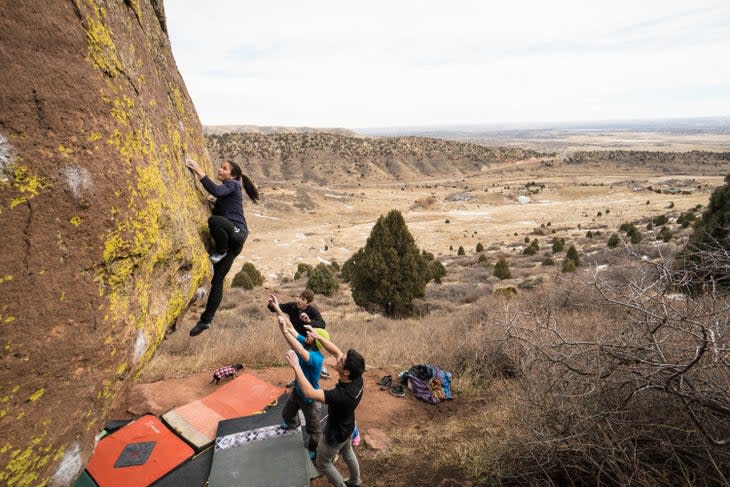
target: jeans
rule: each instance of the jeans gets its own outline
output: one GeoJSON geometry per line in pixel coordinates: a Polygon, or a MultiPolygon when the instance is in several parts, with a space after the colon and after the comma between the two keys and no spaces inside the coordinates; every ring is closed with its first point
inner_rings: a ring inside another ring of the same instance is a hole
{"type": "Polygon", "coordinates": [[[308,403],[300,396],[295,392],[291,392],[282,412],[282,418],[289,428],[294,428],[298,426],[299,421],[297,416],[300,409],[302,410],[306,423],[305,428],[309,435],[308,450],[313,451],[317,451],[319,441],[321,434],[320,411],[321,407],[320,403],[313,401],[308,403]]]}
{"type": "Polygon", "coordinates": [[[352,439],[348,436],[347,440],[335,445],[328,444],[327,440],[320,441],[316,456],[315,465],[319,473],[324,474],[329,480],[332,485],[336,487],[346,487],[343,478],[334,465],[333,461],[336,454],[340,453],[348,468],[350,483],[353,485],[360,485],[361,481],[360,476],[359,464],[352,445],[352,439]]]}
{"type": "Polygon", "coordinates": [[[216,251],[227,252],[226,256],[213,266],[214,271],[211,283],[211,288],[205,309],[200,318],[204,323],[211,323],[222,299],[224,279],[230,270],[234,260],[240,253],[247,238],[248,234],[246,230],[237,228],[227,218],[219,216],[211,216],[208,221],[210,231],[216,241],[216,251]],[[226,247],[220,249],[223,241],[226,247]]]}

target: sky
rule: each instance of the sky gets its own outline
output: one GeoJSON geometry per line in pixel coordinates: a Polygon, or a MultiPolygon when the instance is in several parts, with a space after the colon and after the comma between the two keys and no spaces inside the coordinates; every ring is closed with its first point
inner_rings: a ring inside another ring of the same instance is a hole
{"type": "Polygon", "coordinates": [[[531,122],[676,118],[730,115],[730,1],[701,1],[650,0],[574,1],[494,1],[370,0],[366,2],[306,0],[276,0],[268,2],[168,0],[165,4],[169,34],[176,62],[204,125],[242,124],[353,128],[468,125],[531,122]]]}

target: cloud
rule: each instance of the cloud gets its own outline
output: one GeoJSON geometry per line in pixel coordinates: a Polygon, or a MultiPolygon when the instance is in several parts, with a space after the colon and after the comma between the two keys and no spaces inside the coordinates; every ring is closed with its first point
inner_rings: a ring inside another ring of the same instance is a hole
{"type": "Polygon", "coordinates": [[[730,113],[730,93],[721,93],[730,82],[730,68],[725,60],[730,49],[730,5],[715,1],[694,2],[691,7],[679,0],[633,2],[621,0],[602,5],[570,0],[550,2],[523,1],[506,4],[479,1],[433,2],[386,2],[378,0],[360,4],[327,1],[258,3],[219,1],[212,4],[182,0],[165,5],[175,57],[204,124],[245,123],[289,125],[332,125],[353,127],[609,118],[627,116],[698,116],[730,113]]]}

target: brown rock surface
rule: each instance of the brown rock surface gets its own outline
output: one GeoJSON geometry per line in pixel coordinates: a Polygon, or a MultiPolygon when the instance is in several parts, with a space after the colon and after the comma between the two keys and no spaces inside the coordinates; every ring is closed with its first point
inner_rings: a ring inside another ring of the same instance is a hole
{"type": "Polygon", "coordinates": [[[74,0],[67,2],[24,1],[5,2],[0,12],[0,201],[2,248],[0,255],[0,334],[3,346],[0,405],[0,485],[69,485],[89,458],[96,434],[110,410],[114,398],[147,361],[210,269],[198,230],[205,225],[206,206],[183,162],[186,155],[197,158],[210,169],[200,123],[175,65],[165,30],[161,1],[74,0]]]}

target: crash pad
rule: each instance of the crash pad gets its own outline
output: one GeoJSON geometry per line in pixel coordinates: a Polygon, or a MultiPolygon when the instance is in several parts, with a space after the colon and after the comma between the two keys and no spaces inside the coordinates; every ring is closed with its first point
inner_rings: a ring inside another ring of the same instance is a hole
{"type": "Polygon", "coordinates": [[[134,421],[101,439],[98,443],[87,466],[88,473],[100,487],[114,487],[122,485],[126,487],[140,487],[149,485],[169,472],[193,455],[194,450],[171,431],[156,416],[148,415],[134,421]]]}

